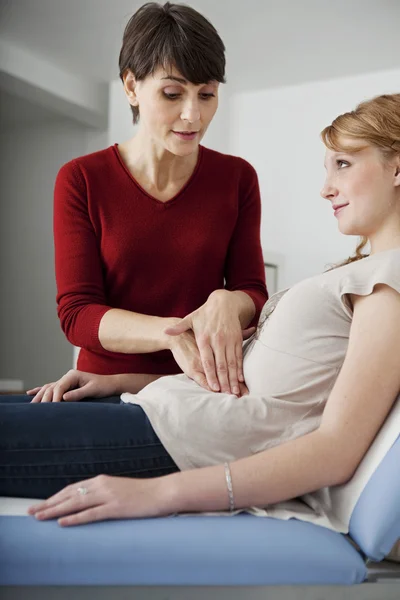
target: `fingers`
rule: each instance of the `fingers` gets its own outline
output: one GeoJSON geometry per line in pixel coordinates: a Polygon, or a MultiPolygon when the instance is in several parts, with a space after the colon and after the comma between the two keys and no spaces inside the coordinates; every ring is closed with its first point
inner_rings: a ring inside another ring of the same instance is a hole
{"type": "Polygon", "coordinates": [[[245,383],[241,383],[239,384],[240,390],[240,397],[244,396],[249,394],[249,391],[245,383]]]}
{"type": "Polygon", "coordinates": [[[58,519],[59,524],[63,526],[76,525],[103,520],[110,517],[109,512],[109,507],[105,500],[101,482],[104,481],[104,476],[99,476],[90,480],[82,481],[77,484],[70,485],[65,488],[45,501],[28,508],[28,513],[39,520],[58,519]],[[88,490],[86,494],[82,495],[77,492],[80,487],[84,487],[88,490]]]}
{"type": "Polygon", "coordinates": [[[41,400],[42,403],[51,403],[53,400],[53,396],[55,384],[50,385],[52,386],[47,387],[47,388],[44,393],[41,400]]]}
{"type": "MultiPolygon", "coordinates": [[[[173,355],[177,363],[185,374],[201,386],[211,392],[211,390],[205,374],[199,348],[194,335],[193,332],[186,332],[179,336],[175,337],[171,349],[173,355]]],[[[214,372],[215,382],[218,386],[215,373],[214,372]]],[[[211,358],[214,358],[211,350],[211,358]]]]}
{"type": "Polygon", "coordinates": [[[216,343],[213,349],[215,358],[216,370],[217,375],[220,386],[221,392],[226,393],[231,393],[230,385],[229,384],[228,367],[226,357],[226,348],[221,335],[217,333],[216,338],[216,343]]]}
{"type": "MultiPolygon", "coordinates": [[[[56,382],[51,383],[30,391],[35,392],[35,396],[31,401],[31,403],[41,403],[60,402],[64,399],[64,395],[72,388],[79,384],[79,371],[71,370],[60,379],[56,382]]],[[[85,393],[82,394],[82,388],[76,391],[81,392],[68,398],[70,400],[78,400],[85,396],[85,393]]]]}
{"type": "Polygon", "coordinates": [[[79,401],[86,397],[88,397],[92,394],[89,393],[90,388],[90,384],[87,384],[77,389],[68,391],[63,394],[62,399],[65,401],[74,402],[79,401]]]}
{"type": "Polygon", "coordinates": [[[50,506],[44,507],[34,513],[35,519],[42,520],[53,519],[73,513],[83,509],[85,501],[83,496],[79,497],[76,493],[76,497],[71,497],[50,506]]]}
{"type": "Polygon", "coordinates": [[[88,486],[84,486],[91,480],[85,480],[78,485],[74,484],[69,485],[47,499],[39,503],[28,508],[28,514],[33,515],[40,511],[54,506],[63,501],[71,496],[73,489],[77,495],[77,489],[81,486],[86,487],[88,486]]]}
{"type": "Polygon", "coordinates": [[[174,338],[174,342],[171,349],[175,359],[184,373],[202,387],[210,391],[240,395],[239,382],[244,381],[243,370],[241,329],[237,329],[237,335],[227,335],[222,332],[218,332],[212,336],[200,333],[196,338],[193,332],[183,334],[174,338]]]}
{"type": "Polygon", "coordinates": [[[76,525],[106,518],[104,511],[104,506],[94,492],[89,499],[87,496],[79,496],[76,491],[76,495],[69,498],[53,506],[36,512],[35,516],[37,520],[59,519],[60,525],[76,525]]]}
{"type": "Polygon", "coordinates": [[[39,503],[28,508],[28,514],[36,516],[40,514],[42,518],[54,518],[47,515],[54,515],[55,513],[53,509],[57,509],[57,507],[65,507],[66,502],[75,502],[76,506],[81,506],[84,499],[89,493],[89,486],[93,485],[91,480],[90,479],[69,485],[47,499],[39,503]],[[88,489],[88,493],[84,495],[79,494],[77,490],[81,487],[88,489]]]}
{"type": "Polygon", "coordinates": [[[40,391],[42,386],[38,386],[38,387],[28,390],[26,392],[27,395],[35,395],[40,391]]]}
{"type": "Polygon", "coordinates": [[[57,503],[53,503],[35,510],[30,508],[28,512],[38,520],[58,519],[59,524],[63,526],[77,525],[95,521],[104,520],[107,516],[106,507],[99,498],[95,490],[89,495],[79,495],[76,488],[70,492],[71,496],[67,498],[59,500],[57,503]]]}
{"type": "Polygon", "coordinates": [[[204,372],[199,369],[194,371],[191,377],[198,385],[209,391],[212,391],[209,385],[208,384],[207,379],[204,372]]]}
{"type": "Polygon", "coordinates": [[[219,383],[216,371],[216,366],[214,358],[214,354],[209,342],[208,338],[204,336],[200,336],[198,343],[198,347],[206,381],[210,389],[216,392],[220,391],[220,383],[219,383]]]}
{"type": "Polygon", "coordinates": [[[236,346],[228,345],[226,348],[226,358],[228,370],[228,376],[230,389],[232,394],[239,395],[239,377],[238,362],[236,354],[236,346]]]}
{"type": "Polygon", "coordinates": [[[237,372],[239,384],[244,382],[243,365],[243,351],[242,344],[237,344],[235,350],[236,359],[237,367],[237,372]]]}
{"type": "MultiPolygon", "coordinates": [[[[53,402],[60,402],[63,400],[67,400],[66,396],[71,388],[75,388],[79,383],[79,374],[76,370],[71,370],[66,374],[55,384],[53,392],[53,402]]],[[[82,394],[82,387],[72,391],[79,392],[68,398],[68,400],[78,400],[86,394],[82,394]]]]}
{"type": "Polygon", "coordinates": [[[48,402],[51,401],[52,395],[52,389],[55,384],[53,383],[49,383],[51,384],[46,384],[40,388],[38,392],[31,401],[31,403],[38,403],[42,402],[44,398],[46,394],[46,400],[44,400],[48,402]]]}
{"type": "Polygon", "coordinates": [[[110,518],[109,511],[108,507],[103,504],[102,505],[98,505],[76,513],[72,515],[61,517],[57,522],[62,526],[67,526],[80,525],[91,522],[100,521],[110,518]]]}
{"type": "Polygon", "coordinates": [[[75,388],[79,383],[79,372],[73,369],[67,372],[54,386],[52,402],[61,402],[66,394],[71,388],[75,388]]]}
{"type": "Polygon", "coordinates": [[[214,338],[214,347],[207,336],[200,336],[198,343],[199,350],[205,375],[210,389],[216,392],[231,393],[239,395],[240,391],[238,383],[244,381],[242,358],[242,349],[241,342],[235,345],[232,341],[226,340],[224,334],[217,334],[214,338]]]}

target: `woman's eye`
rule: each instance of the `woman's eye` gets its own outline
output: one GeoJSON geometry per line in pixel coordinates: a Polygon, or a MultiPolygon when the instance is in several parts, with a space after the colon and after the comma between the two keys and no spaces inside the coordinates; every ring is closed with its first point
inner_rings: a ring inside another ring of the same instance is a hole
{"type": "Polygon", "coordinates": [[[339,170],[340,169],[345,166],[349,166],[349,164],[348,162],[344,160],[339,159],[336,161],[338,168],[339,166],[339,170]]]}
{"type": "MultiPolygon", "coordinates": [[[[176,93],[163,91],[164,95],[167,99],[171,100],[175,100],[181,97],[182,93],[176,93]]],[[[215,97],[215,93],[200,93],[199,95],[200,99],[204,100],[208,100],[213,97],[215,97]]]]}
{"type": "Polygon", "coordinates": [[[174,100],[180,97],[180,94],[176,93],[170,93],[164,92],[164,96],[168,99],[170,100],[174,100]]]}

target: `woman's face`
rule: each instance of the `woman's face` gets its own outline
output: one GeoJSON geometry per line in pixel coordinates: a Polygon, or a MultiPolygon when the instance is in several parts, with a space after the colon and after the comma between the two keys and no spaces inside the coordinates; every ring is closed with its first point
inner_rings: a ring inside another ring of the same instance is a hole
{"type": "Polygon", "coordinates": [[[183,76],[174,68],[167,71],[159,67],[154,73],[143,80],[136,82],[132,74],[128,73],[125,82],[125,89],[128,99],[131,104],[139,107],[141,131],[147,135],[150,141],[157,146],[179,156],[186,156],[196,151],[218,107],[218,91],[219,83],[214,81],[199,85],[195,85],[185,80],[183,76]]]}
{"type": "Polygon", "coordinates": [[[396,160],[392,164],[384,161],[383,157],[377,148],[365,144],[358,152],[338,152],[326,149],[325,167],[327,172],[324,186],[321,192],[321,196],[330,201],[341,233],[348,235],[354,235],[370,237],[383,228],[392,223],[395,215],[399,226],[400,220],[400,199],[399,195],[400,185],[399,177],[396,173],[396,160]]]}

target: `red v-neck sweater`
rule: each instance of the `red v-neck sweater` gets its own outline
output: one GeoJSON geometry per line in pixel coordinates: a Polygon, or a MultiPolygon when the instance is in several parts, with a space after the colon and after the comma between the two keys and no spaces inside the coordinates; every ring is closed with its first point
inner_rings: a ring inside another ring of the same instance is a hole
{"type": "Polygon", "coordinates": [[[136,182],[123,162],[116,145],[74,160],[61,167],[55,186],[54,226],[58,313],[62,328],[71,344],[81,347],[77,366],[81,370],[101,374],[134,373],[171,374],[181,372],[170,351],[141,354],[125,354],[106,351],[101,345],[98,335],[100,320],[110,308],[119,308],[150,315],[183,317],[203,304],[213,290],[225,287],[229,290],[242,290],[252,298],[256,307],[255,324],[267,297],[262,252],[260,242],[260,194],[255,170],[246,161],[201,147],[196,168],[189,181],[175,197],[166,202],[159,201],[147,194],[136,182]]]}

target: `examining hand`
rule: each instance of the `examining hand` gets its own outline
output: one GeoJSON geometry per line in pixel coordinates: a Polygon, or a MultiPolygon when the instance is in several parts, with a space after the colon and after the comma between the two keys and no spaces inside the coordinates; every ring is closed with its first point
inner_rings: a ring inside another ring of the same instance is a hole
{"type": "Polygon", "coordinates": [[[166,495],[165,477],[139,479],[101,475],[90,479],[69,485],[59,492],[44,501],[29,508],[27,513],[41,520],[58,518],[61,526],[76,525],[108,519],[155,517],[169,514],[174,511],[168,509],[168,495],[166,495]]]}
{"type": "Polygon", "coordinates": [[[191,329],[197,345],[202,367],[197,366],[197,371],[204,371],[208,389],[240,395],[239,383],[244,383],[243,368],[242,342],[254,333],[255,328],[250,328],[243,331],[239,318],[237,300],[233,293],[225,290],[218,290],[211,295],[205,304],[182,319],[180,323],[172,327],[168,327],[164,332],[172,336],[179,336],[191,329]]]}
{"type": "Polygon", "coordinates": [[[200,355],[199,349],[197,345],[193,331],[185,331],[177,336],[171,337],[170,344],[170,348],[175,360],[185,375],[194,380],[199,385],[207,390],[211,391],[207,381],[200,355]]]}
{"type": "Polygon", "coordinates": [[[34,395],[31,403],[49,402],[74,401],[78,401],[88,397],[95,398],[107,397],[121,393],[117,388],[116,380],[115,376],[109,375],[99,375],[83,372],[76,370],[71,370],[57,381],[26,391],[28,395],[34,395]]]}

